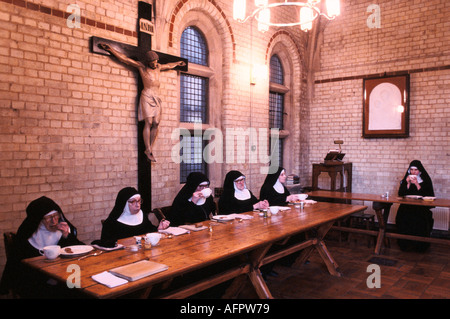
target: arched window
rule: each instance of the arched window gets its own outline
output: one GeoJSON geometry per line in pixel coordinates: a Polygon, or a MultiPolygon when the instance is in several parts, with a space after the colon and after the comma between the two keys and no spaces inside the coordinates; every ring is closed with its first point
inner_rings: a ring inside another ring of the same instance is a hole
{"type": "MultiPolygon", "coordinates": [[[[180,123],[208,123],[209,95],[209,77],[196,74],[183,73],[180,77],[180,123]]],[[[190,172],[198,171],[207,174],[207,165],[203,156],[203,151],[206,145],[206,141],[200,136],[189,130],[190,134],[183,134],[180,138],[181,149],[180,154],[182,160],[180,164],[180,182],[184,183],[190,172]],[[183,151],[190,151],[183,155],[183,151]]],[[[207,67],[208,65],[209,55],[207,45],[203,35],[196,27],[189,26],[183,31],[180,42],[180,56],[188,59],[190,64],[195,64],[207,67]]]]}
{"type": "MultiPolygon", "coordinates": [[[[271,129],[275,128],[281,131],[285,130],[284,124],[285,106],[285,99],[286,87],[284,87],[284,74],[283,67],[279,58],[277,55],[273,55],[270,60],[270,79],[269,102],[269,128],[271,129]]],[[[272,149],[272,154],[278,154],[278,162],[280,166],[283,166],[283,162],[284,140],[283,142],[284,136],[280,135],[278,146],[278,153],[274,153],[272,149]]],[[[274,160],[272,157],[272,161],[274,160]]]]}

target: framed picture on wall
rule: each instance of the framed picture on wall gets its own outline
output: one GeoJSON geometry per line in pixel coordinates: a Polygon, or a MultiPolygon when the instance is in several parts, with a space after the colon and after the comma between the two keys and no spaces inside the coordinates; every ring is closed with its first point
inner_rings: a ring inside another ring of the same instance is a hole
{"type": "Polygon", "coordinates": [[[409,136],[409,74],[395,76],[388,76],[367,78],[363,80],[363,138],[404,138],[409,136]]]}

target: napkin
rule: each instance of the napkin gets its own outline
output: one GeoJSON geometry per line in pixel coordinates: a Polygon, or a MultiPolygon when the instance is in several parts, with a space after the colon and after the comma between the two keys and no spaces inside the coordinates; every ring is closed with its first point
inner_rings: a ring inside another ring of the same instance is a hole
{"type": "Polygon", "coordinates": [[[159,232],[167,234],[171,234],[175,236],[176,236],[184,234],[189,233],[189,231],[180,227],[168,227],[168,228],[161,230],[159,230],[159,232]]]}
{"type": "Polygon", "coordinates": [[[124,279],[118,277],[106,271],[103,272],[92,276],[93,280],[110,288],[112,288],[128,283],[128,281],[124,279]]]}

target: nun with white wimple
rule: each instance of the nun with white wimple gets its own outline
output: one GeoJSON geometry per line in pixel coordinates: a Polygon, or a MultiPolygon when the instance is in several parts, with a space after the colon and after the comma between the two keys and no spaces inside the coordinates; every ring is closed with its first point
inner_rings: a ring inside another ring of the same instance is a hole
{"type": "MultiPolygon", "coordinates": [[[[74,245],[85,245],[77,239],[77,229],[67,220],[58,204],[46,196],[43,196],[29,203],[26,209],[26,217],[18,229],[14,239],[11,254],[8,258],[2,278],[0,286],[0,292],[7,292],[10,288],[23,297],[30,297],[30,294],[39,289],[45,289],[45,280],[33,273],[33,277],[28,271],[23,270],[22,259],[40,256],[39,250],[50,245],[57,245],[64,247],[74,245]]],[[[40,298],[47,297],[41,293],[40,298]]]]}
{"type": "Polygon", "coordinates": [[[141,197],[138,191],[132,187],[126,187],[119,191],[115,203],[115,205],[108,217],[103,224],[101,236],[101,242],[114,242],[120,239],[144,234],[157,231],[157,229],[164,229],[169,226],[169,222],[165,220],[161,221],[158,228],[153,225],[149,219],[147,214],[141,210],[141,197]]]}
{"type": "Polygon", "coordinates": [[[210,182],[206,175],[200,172],[191,172],[186,179],[186,184],[181,189],[173,200],[170,212],[166,217],[170,221],[172,225],[176,226],[201,222],[209,219],[214,215],[216,208],[215,203],[211,195],[210,182]]]}
{"type": "Polygon", "coordinates": [[[271,206],[282,206],[286,205],[290,202],[297,200],[297,195],[291,195],[289,191],[285,186],[286,181],[287,177],[285,169],[283,167],[279,167],[275,173],[269,173],[266,178],[261,188],[260,195],[260,200],[267,200],[271,206]]]}
{"type": "MultiPolygon", "coordinates": [[[[396,221],[397,230],[400,234],[430,237],[434,222],[430,208],[426,206],[401,204],[397,210],[396,221]]],[[[429,175],[422,164],[419,160],[413,160],[409,165],[407,170],[403,178],[400,183],[398,194],[400,196],[426,196],[435,197],[432,181],[429,175]]],[[[398,243],[401,250],[406,251],[412,251],[423,252],[428,249],[430,243],[402,239],[398,239],[398,243]]]]}
{"type": "Polygon", "coordinates": [[[224,214],[241,213],[259,209],[266,209],[269,205],[268,200],[259,201],[247,187],[245,177],[240,171],[234,170],[228,172],[224,180],[223,191],[218,204],[220,214],[224,214]]]}

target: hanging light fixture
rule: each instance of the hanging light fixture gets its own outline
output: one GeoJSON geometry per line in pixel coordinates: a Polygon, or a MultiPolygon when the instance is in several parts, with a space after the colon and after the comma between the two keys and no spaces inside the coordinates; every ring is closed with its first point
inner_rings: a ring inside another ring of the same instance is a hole
{"type": "Polygon", "coordinates": [[[340,5],[339,0],[325,0],[326,13],[322,12],[318,6],[321,0],[306,0],[306,2],[298,2],[285,0],[284,2],[278,2],[269,4],[267,0],[255,0],[255,4],[256,8],[251,15],[246,16],[246,4],[247,0],[234,0],[233,13],[233,18],[239,22],[244,23],[249,19],[253,17],[258,21],[258,30],[264,32],[268,30],[270,26],[282,27],[295,26],[300,26],[303,31],[311,30],[313,21],[320,16],[323,16],[329,20],[335,19],[340,13],[340,5]],[[290,7],[300,7],[299,20],[295,22],[284,23],[282,22],[276,23],[270,21],[270,13],[272,9],[283,6],[290,7]]]}

